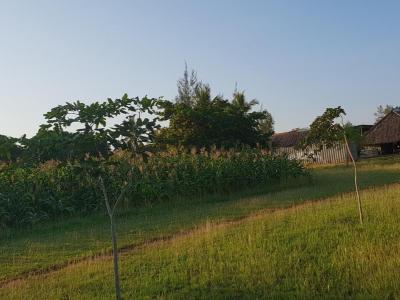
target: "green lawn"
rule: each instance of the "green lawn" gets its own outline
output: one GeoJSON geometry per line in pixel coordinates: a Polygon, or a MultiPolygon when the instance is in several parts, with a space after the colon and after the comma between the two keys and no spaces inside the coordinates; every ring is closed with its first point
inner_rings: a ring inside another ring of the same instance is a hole
{"type": "MultiPolygon", "coordinates": [[[[166,204],[134,210],[121,214],[118,219],[119,246],[140,245],[155,238],[161,238],[196,228],[205,228],[205,233],[191,233],[189,238],[178,238],[169,243],[155,246],[141,246],[142,250],[132,252],[122,258],[123,291],[131,293],[128,299],[138,296],[178,296],[184,298],[191,296],[208,297],[228,297],[248,295],[252,298],[262,294],[293,295],[316,296],[320,293],[338,295],[339,291],[335,284],[353,285],[351,274],[343,273],[330,263],[332,249],[346,244],[339,237],[350,235],[348,243],[376,243],[386,251],[397,251],[398,248],[385,245],[379,236],[374,236],[373,229],[386,230],[388,226],[395,226],[392,239],[397,238],[398,224],[390,218],[398,211],[397,203],[393,200],[398,193],[398,186],[383,191],[387,196],[378,201],[379,192],[364,193],[362,198],[367,199],[367,224],[361,229],[357,224],[356,204],[354,200],[344,195],[340,201],[335,200],[303,208],[273,213],[268,212],[259,220],[247,221],[239,226],[224,228],[215,228],[206,224],[243,218],[263,210],[287,207],[307,201],[320,199],[352,191],[352,168],[333,167],[313,169],[314,182],[290,182],[274,189],[285,190],[265,193],[272,188],[267,187],[234,195],[216,196],[194,200],[182,199],[166,204]],[[297,245],[305,248],[310,257],[295,256],[279,262],[282,257],[272,255],[273,251],[284,253],[297,245]],[[316,279],[327,280],[329,268],[340,273],[331,278],[331,291],[316,279]],[[246,239],[240,239],[241,235],[247,236],[257,247],[248,249],[246,239]],[[300,285],[302,270],[294,270],[301,267],[310,272],[300,285]],[[265,237],[259,238],[263,227],[267,222],[270,226],[265,237]],[[282,277],[290,268],[294,268],[292,276],[282,277]],[[313,267],[313,263],[320,263],[326,270],[313,267]],[[343,220],[335,223],[336,216],[345,216],[343,220]],[[387,221],[384,213],[377,213],[381,210],[388,210],[387,221]],[[227,266],[218,264],[223,257],[227,266]],[[329,237],[329,243],[320,238],[325,236],[329,237]],[[253,269],[262,274],[254,277],[253,269]],[[308,241],[315,238],[314,247],[308,241]],[[325,226],[322,220],[331,220],[325,226]],[[320,251],[329,248],[325,255],[320,251]],[[251,257],[254,262],[245,263],[251,257]],[[258,266],[257,260],[264,263],[258,266]],[[357,240],[362,237],[366,240],[357,240]]],[[[109,230],[106,215],[98,215],[85,218],[65,220],[32,228],[28,230],[4,232],[0,239],[0,277],[3,282],[33,270],[41,270],[82,257],[103,253],[110,248],[109,230]]],[[[48,276],[44,282],[42,276],[32,277],[0,288],[0,296],[7,298],[37,298],[42,293],[48,298],[69,299],[62,294],[85,298],[106,298],[112,293],[111,264],[106,260],[102,259],[72,265],[48,276]]],[[[399,182],[400,176],[400,164],[392,158],[391,163],[381,160],[370,160],[360,164],[360,184],[361,188],[399,182]]],[[[354,290],[347,291],[351,297],[358,293],[355,282],[354,290]]],[[[393,277],[389,278],[378,284],[390,284],[393,277]]],[[[360,272],[358,265],[352,265],[355,273],[360,272]]],[[[359,288],[366,296],[364,287],[359,288]]],[[[378,295],[375,289],[373,295],[378,295]]]]}

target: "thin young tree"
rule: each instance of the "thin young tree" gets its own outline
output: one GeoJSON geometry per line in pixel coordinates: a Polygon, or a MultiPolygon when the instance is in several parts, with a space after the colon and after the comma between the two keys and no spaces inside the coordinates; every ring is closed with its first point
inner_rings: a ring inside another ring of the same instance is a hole
{"type": "Polygon", "coordinates": [[[305,151],[311,147],[317,147],[317,151],[321,151],[325,147],[330,148],[338,143],[343,142],[346,148],[346,150],[352,162],[354,170],[354,182],[358,208],[360,224],[363,224],[363,214],[362,205],[359,193],[357,170],[357,165],[350,147],[349,140],[350,135],[349,133],[351,126],[347,126],[336,122],[337,118],[341,118],[346,114],[344,110],[341,106],[334,108],[327,108],[323,114],[315,119],[310,126],[310,129],[307,135],[300,145],[305,151]]]}
{"type": "MultiPolygon", "coordinates": [[[[356,162],[354,158],[353,154],[350,148],[348,138],[348,131],[346,131],[346,126],[343,122],[343,117],[342,119],[342,123],[343,133],[344,143],[346,147],[349,156],[352,162],[354,171],[354,182],[357,200],[359,215],[360,224],[363,224],[363,213],[360,196],[359,193],[358,183],[357,168],[356,162]]],[[[349,130],[351,130],[351,127],[348,127],[349,130]]]]}
{"type": "Polygon", "coordinates": [[[153,143],[155,132],[159,127],[158,118],[153,116],[156,112],[156,108],[160,99],[149,98],[145,97],[141,99],[135,97],[130,108],[130,113],[122,123],[114,126],[110,131],[110,135],[114,141],[114,145],[126,150],[130,153],[130,161],[121,161],[119,165],[120,174],[127,174],[120,188],[119,195],[114,201],[111,200],[107,191],[104,179],[100,174],[99,178],[99,182],[103,195],[108,215],[110,219],[112,241],[114,274],[116,299],[121,300],[121,292],[119,271],[118,258],[117,238],[115,220],[115,213],[118,206],[130,185],[129,184],[132,180],[132,170],[131,165],[134,160],[139,159],[142,161],[147,161],[147,156],[151,149],[149,146],[153,143]],[[149,117],[143,118],[141,117],[142,113],[149,117]]]}
{"type": "MultiPolygon", "coordinates": [[[[100,188],[108,215],[110,220],[112,244],[113,264],[116,300],[122,299],[119,268],[116,222],[116,214],[119,205],[126,195],[127,190],[130,188],[133,177],[133,168],[136,159],[140,159],[141,162],[145,162],[148,154],[151,150],[151,146],[153,142],[155,131],[159,128],[158,117],[154,117],[159,103],[160,99],[150,98],[144,97],[140,99],[138,97],[130,98],[125,94],[122,98],[114,101],[110,100],[100,105],[107,112],[106,116],[120,116],[125,115],[125,119],[119,124],[114,125],[112,128],[105,128],[100,132],[107,136],[108,147],[110,150],[108,155],[97,155],[99,156],[87,155],[81,162],[81,167],[89,174],[90,178],[95,179],[97,184],[100,188]],[[127,156],[113,158],[116,150],[123,150],[131,154],[127,156]],[[145,118],[141,117],[143,115],[147,116],[145,118]]],[[[105,120],[101,124],[106,125],[105,120]]]]}
{"type": "Polygon", "coordinates": [[[114,202],[110,202],[109,196],[106,189],[103,177],[99,174],[99,184],[103,194],[108,215],[110,219],[111,233],[112,240],[113,262],[114,277],[116,298],[117,300],[121,300],[121,292],[119,271],[118,256],[117,236],[116,232],[115,215],[116,210],[123,197],[126,192],[128,186],[127,182],[124,182],[119,195],[114,202]]]}

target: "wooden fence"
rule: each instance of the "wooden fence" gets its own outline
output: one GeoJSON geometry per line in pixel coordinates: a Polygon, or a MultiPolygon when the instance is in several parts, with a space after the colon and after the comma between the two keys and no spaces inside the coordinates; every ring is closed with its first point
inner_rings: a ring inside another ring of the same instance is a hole
{"type": "Polygon", "coordinates": [[[274,149],[274,153],[281,154],[286,153],[290,159],[296,159],[306,162],[304,163],[319,164],[328,164],[343,163],[347,161],[348,155],[344,144],[338,144],[331,148],[324,147],[321,151],[317,151],[316,147],[309,147],[306,151],[304,150],[296,149],[292,147],[286,148],[278,148],[274,149]]]}

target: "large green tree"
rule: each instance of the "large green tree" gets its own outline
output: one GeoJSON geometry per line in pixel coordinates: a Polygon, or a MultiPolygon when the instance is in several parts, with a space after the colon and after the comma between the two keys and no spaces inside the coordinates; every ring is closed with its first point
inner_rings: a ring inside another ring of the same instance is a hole
{"type": "Polygon", "coordinates": [[[95,102],[88,104],[78,101],[57,106],[44,115],[47,122],[41,126],[36,135],[29,139],[24,137],[20,140],[24,151],[23,156],[26,161],[35,162],[41,162],[52,159],[62,161],[74,159],[81,160],[88,156],[107,157],[116,149],[127,149],[131,151],[137,151],[139,144],[147,145],[152,143],[158,119],[155,115],[159,99],[145,97],[141,98],[129,98],[127,94],[119,99],[109,99],[103,102],[95,102]]]}
{"type": "Polygon", "coordinates": [[[271,115],[267,110],[253,111],[252,108],[259,103],[255,100],[247,101],[246,97],[244,92],[235,91],[231,100],[227,100],[219,95],[212,97],[209,85],[199,82],[196,77],[195,86],[190,87],[190,82],[187,78],[188,75],[187,68],[184,73],[184,78],[183,82],[188,88],[185,89],[187,97],[182,99],[182,94],[181,89],[178,89],[178,96],[175,103],[168,101],[163,101],[161,105],[162,109],[160,113],[161,119],[169,121],[168,127],[160,129],[157,136],[157,143],[165,145],[170,145],[188,147],[210,147],[214,145],[218,147],[236,147],[246,145],[250,146],[263,145],[267,145],[269,139],[273,132],[273,120],[271,115]],[[188,99],[190,95],[190,101],[184,101],[183,99],[188,99]]]}

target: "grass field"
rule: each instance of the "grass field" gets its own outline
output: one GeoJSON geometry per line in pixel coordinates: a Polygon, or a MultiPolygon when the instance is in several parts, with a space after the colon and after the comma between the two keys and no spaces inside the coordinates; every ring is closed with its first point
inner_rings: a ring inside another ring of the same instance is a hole
{"type": "MultiPolygon", "coordinates": [[[[352,190],[352,169],[341,166],[313,169],[313,182],[289,182],[279,187],[266,187],[234,195],[216,196],[195,200],[179,199],[174,202],[125,212],[118,217],[119,245],[126,249],[121,258],[122,285],[126,299],[153,297],[178,298],[255,298],[259,297],[282,298],[294,297],[317,298],[322,295],[334,298],[353,298],[357,296],[375,298],[400,296],[397,284],[399,280],[399,235],[400,189],[398,185],[378,187],[400,181],[400,162],[392,158],[366,161],[360,164],[360,188],[376,187],[361,194],[365,202],[366,224],[361,227],[357,222],[356,202],[351,194],[342,194],[352,190]],[[305,201],[326,200],[301,205],[305,201]],[[154,242],[154,239],[168,239],[166,242],[154,242]]],[[[109,299],[113,294],[111,262],[108,255],[73,263],[76,259],[108,253],[110,246],[109,229],[105,214],[81,219],[61,220],[57,223],[42,225],[27,230],[2,232],[0,239],[0,298],[9,299],[109,299]],[[43,273],[27,276],[32,271],[43,273]]]]}

